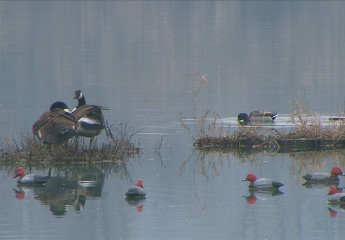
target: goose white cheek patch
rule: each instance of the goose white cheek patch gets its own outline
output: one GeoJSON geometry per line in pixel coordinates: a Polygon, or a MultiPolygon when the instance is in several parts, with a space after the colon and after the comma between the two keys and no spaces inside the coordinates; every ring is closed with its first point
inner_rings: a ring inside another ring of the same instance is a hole
{"type": "Polygon", "coordinates": [[[89,118],[83,117],[81,118],[80,118],[79,122],[83,122],[89,124],[99,124],[99,122],[95,120],[89,118]]]}

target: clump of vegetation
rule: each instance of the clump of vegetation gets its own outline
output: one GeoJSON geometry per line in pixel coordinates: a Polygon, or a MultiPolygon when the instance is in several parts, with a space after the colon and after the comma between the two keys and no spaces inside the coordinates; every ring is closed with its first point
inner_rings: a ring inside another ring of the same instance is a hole
{"type": "Polygon", "coordinates": [[[81,137],[71,139],[66,143],[59,145],[43,145],[36,137],[31,134],[21,134],[18,139],[6,140],[1,144],[0,155],[0,161],[25,161],[36,162],[53,160],[58,161],[89,162],[105,162],[120,161],[127,159],[140,152],[140,147],[136,146],[133,140],[134,135],[140,131],[135,131],[126,124],[110,125],[107,120],[104,131],[106,136],[102,144],[95,141],[89,147],[89,139],[81,137]]]}
{"type": "Polygon", "coordinates": [[[222,123],[220,116],[216,114],[210,122],[208,119],[209,111],[207,111],[196,119],[193,125],[194,127],[188,125],[181,114],[179,116],[181,125],[189,135],[193,137],[194,141],[193,146],[199,150],[214,151],[212,150],[226,151],[230,149],[246,150],[267,149],[276,149],[277,147],[274,136],[278,133],[275,129],[271,128],[270,129],[262,128],[259,126],[250,126],[250,127],[239,125],[239,130],[232,132],[230,130],[230,126],[222,123]]]}
{"type": "Polygon", "coordinates": [[[304,138],[327,139],[345,139],[345,121],[337,121],[336,124],[332,124],[325,126],[322,124],[320,120],[315,113],[301,113],[295,112],[290,114],[290,120],[293,124],[293,128],[289,132],[279,135],[280,138],[299,139],[304,138]]]}
{"type": "Polygon", "coordinates": [[[236,149],[240,151],[271,151],[269,152],[286,151],[317,150],[328,148],[345,148],[345,121],[340,121],[331,125],[324,126],[316,114],[292,113],[290,119],[293,126],[288,128],[288,130],[280,131],[274,128],[264,128],[259,125],[243,126],[239,125],[239,129],[232,133],[229,126],[223,124],[220,117],[216,114],[212,121],[207,121],[208,111],[197,119],[194,124],[196,131],[192,132],[192,127],[187,125],[180,113],[180,122],[183,127],[194,139],[194,145],[197,149],[206,151],[215,150],[226,151],[226,149],[236,149]]]}
{"type": "Polygon", "coordinates": [[[197,99],[203,86],[207,85],[209,82],[205,74],[198,73],[193,75],[198,84],[194,90],[187,92],[193,94],[193,116],[190,121],[186,120],[179,112],[179,117],[181,125],[184,129],[194,140],[194,147],[200,150],[207,151],[217,151],[226,152],[235,150],[239,152],[250,151],[267,151],[271,152],[286,151],[318,150],[328,148],[345,148],[345,118],[341,117],[333,124],[323,125],[319,117],[313,113],[309,113],[296,101],[299,111],[291,113],[290,120],[292,124],[283,129],[268,128],[253,124],[247,126],[239,125],[239,129],[235,131],[227,124],[222,123],[221,117],[215,113],[213,117],[209,117],[209,111],[197,115],[197,99]]]}

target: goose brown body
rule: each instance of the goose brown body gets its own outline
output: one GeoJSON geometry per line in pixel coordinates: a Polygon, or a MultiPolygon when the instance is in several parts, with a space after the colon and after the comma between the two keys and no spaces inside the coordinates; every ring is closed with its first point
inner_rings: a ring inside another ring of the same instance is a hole
{"type": "Polygon", "coordinates": [[[77,120],[73,115],[68,112],[68,108],[66,104],[62,102],[56,102],[52,104],[49,112],[42,113],[38,120],[33,124],[32,128],[33,134],[37,136],[41,140],[43,144],[58,144],[63,142],[71,138],[77,134],[76,131],[78,125],[77,120]]]}
{"type": "Polygon", "coordinates": [[[86,105],[86,101],[84,96],[81,90],[75,91],[75,95],[74,99],[78,99],[78,104],[76,108],[71,112],[78,120],[79,125],[76,131],[77,131],[78,136],[82,136],[86,137],[91,138],[91,142],[95,136],[99,135],[104,127],[104,119],[102,111],[103,107],[96,105],[86,105]]]}

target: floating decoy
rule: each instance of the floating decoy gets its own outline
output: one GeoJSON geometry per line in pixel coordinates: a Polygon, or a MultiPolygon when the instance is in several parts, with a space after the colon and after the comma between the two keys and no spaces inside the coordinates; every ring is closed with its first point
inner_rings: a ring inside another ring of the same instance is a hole
{"type": "Polygon", "coordinates": [[[306,181],[311,182],[339,182],[339,175],[344,175],[342,169],[338,166],[333,166],[330,173],[318,172],[312,173],[308,173],[301,177],[304,178],[306,181]]]}
{"type": "Polygon", "coordinates": [[[328,195],[329,195],[328,199],[328,203],[344,203],[345,205],[345,193],[340,192],[335,185],[331,185],[329,188],[329,192],[328,195]]]}
{"type": "Polygon", "coordinates": [[[48,173],[48,176],[43,176],[36,174],[28,174],[26,175],[24,167],[20,167],[22,166],[16,168],[14,173],[13,178],[17,178],[18,176],[17,183],[20,184],[42,184],[47,183],[50,177],[48,173]]]}
{"type": "Polygon", "coordinates": [[[246,113],[242,113],[238,114],[238,122],[242,124],[255,123],[255,122],[262,123],[273,123],[276,118],[279,114],[275,113],[277,112],[267,111],[261,111],[257,110],[256,111],[252,111],[249,115],[246,113]]]}
{"type": "Polygon", "coordinates": [[[334,121],[344,121],[345,119],[345,117],[329,117],[329,119],[327,120],[334,121]]]}
{"type": "Polygon", "coordinates": [[[145,198],[146,194],[144,190],[143,189],[143,181],[142,179],[138,179],[135,185],[135,186],[130,187],[126,192],[125,194],[126,198],[145,198]]]}
{"type": "Polygon", "coordinates": [[[106,109],[101,106],[95,105],[86,105],[86,101],[84,95],[81,90],[76,90],[74,98],[78,100],[78,104],[72,112],[73,115],[78,119],[79,125],[76,131],[77,131],[78,136],[82,136],[90,138],[90,147],[94,137],[98,136],[105,127],[103,114],[102,110],[106,109]]]}
{"type": "Polygon", "coordinates": [[[248,173],[245,179],[241,180],[244,181],[248,181],[250,182],[249,187],[249,189],[277,189],[285,184],[275,181],[271,179],[267,178],[261,178],[257,179],[256,175],[253,173],[248,173]]]}
{"type": "Polygon", "coordinates": [[[49,112],[45,112],[41,114],[40,118],[33,124],[32,128],[33,134],[37,136],[41,140],[43,144],[58,144],[63,142],[71,138],[77,134],[76,130],[77,128],[77,120],[74,116],[70,114],[68,107],[64,102],[59,101],[52,104],[49,112]]]}

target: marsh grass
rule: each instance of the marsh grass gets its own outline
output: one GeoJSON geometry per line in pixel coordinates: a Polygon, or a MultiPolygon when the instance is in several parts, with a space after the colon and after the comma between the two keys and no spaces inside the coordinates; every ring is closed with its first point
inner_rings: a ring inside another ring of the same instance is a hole
{"type": "Polygon", "coordinates": [[[238,130],[234,132],[230,132],[230,126],[223,124],[219,115],[214,115],[212,120],[208,119],[209,111],[207,111],[195,120],[194,127],[187,125],[181,114],[179,114],[181,126],[194,138],[194,147],[200,150],[209,151],[226,151],[229,149],[236,149],[236,151],[266,151],[270,152],[287,151],[314,150],[319,150],[325,148],[345,148],[345,121],[338,121],[332,124],[323,125],[320,119],[315,113],[295,112],[291,113],[289,122],[293,124],[288,131],[279,131],[274,128],[264,128],[259,125],[244,126],[240,125],[238,130]]]}
{"type": "Polygon", "coordinates": [[[135,145],[133,138],[140,130],[136,131],[131,127],[126,124],[121,123],[117,125],[111,124],[107,121],[106,122],[104,131],[105,133],[105,139],[100,143],[95,139],[90,147],[89,144],[89,139],[81,137],[74,137],[64,144],[56,145],[43,145],[36,137],[31,134],[20,134],[19,138],[15,139],[7,139],[1,144],[0,157],[0,161],[34,162],[49,161],[53,160],[67,162],[65,161],[82,162],[103,162],[124,161],[127,159],[140,152],[140,147],[135,145]]]}
{"type": "Polygon", "coordinates": [[[315,113],[309,114],[295,112],[290,114],[290,122],[293,123],[293,127],[291,131],[283,134],[280,134],[279,137],[284,138],[296,139],[301,138],[329,139],[345,139],[345,121],[337,121],[332,124],[325,126],[322,123],[319,118],[315,113]]]}

